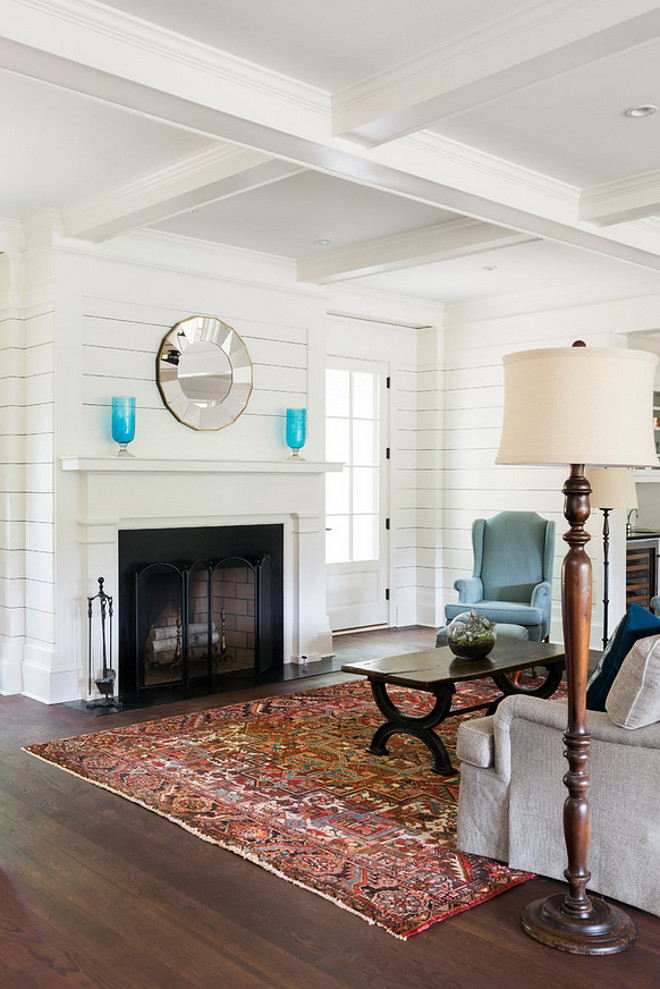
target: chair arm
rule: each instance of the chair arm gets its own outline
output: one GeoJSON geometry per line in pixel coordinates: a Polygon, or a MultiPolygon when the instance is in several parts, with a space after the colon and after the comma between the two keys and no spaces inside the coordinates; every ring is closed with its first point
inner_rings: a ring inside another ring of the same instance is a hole
{"type": "Polygon", "coordinates": [[[483,600],[483,585],[481,579],[476,577],[457,579],[454,583],[454,588],[459,594],[458,603],[476,603],[483,600]]]}
{"type": "MultiPolygon", "coordinates": [[[[516,719],[551,728],[563,734],[567,726],[567,702],[549,700],[523,695],[510,695],[501,702],[493,717],[493,756],[496,775],[505,782],[509,782],[511,778],[511,727],[516,719]]],[[[612,722],[606,712],[587,711],[587,729],[594,744],[600,742],[649,749],[660,749],[660,722],[633,730],[621,728],[612,722]]]]}
{"type": "Polygon", "coordinates": [[[547,581],[543,581],[535,586],[532,592],[530,604],[533,607],[540,608],[547,617],[543,622],[542,635],[544,638],[549,632],[552,592],[552,587],[551,583],[547,581]]]}

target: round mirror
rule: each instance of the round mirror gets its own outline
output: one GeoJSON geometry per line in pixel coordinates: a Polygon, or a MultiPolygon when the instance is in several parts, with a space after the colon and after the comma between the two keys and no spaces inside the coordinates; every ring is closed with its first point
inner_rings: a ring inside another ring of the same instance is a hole
{"type": "Polygon", "coordinates": [[[162,340],[156,360],[156,372],[157,384],[165,406],[180,422],[196,430],[218,430],[236,420],[246,407],[252,391],[252,364],[244,342],[232,328],[217,318],[196,316],[188,318],[175,325],[162,340]]]}

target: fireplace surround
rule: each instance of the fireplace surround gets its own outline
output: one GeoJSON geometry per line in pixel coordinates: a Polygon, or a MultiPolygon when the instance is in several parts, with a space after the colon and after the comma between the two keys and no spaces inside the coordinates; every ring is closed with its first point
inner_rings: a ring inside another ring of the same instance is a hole
{"type": "MultiPolygon", "coordinates": [[[[168,460],[136,457],[130,458],[60,457],[55,595],[55,618],[58,634],[51,655],[44,647],[35,661],[22,664],[25,693],[50,704],[87,697],[87,633],[84,603],[87,595],[96,593],[98,577],[103,575],[107,592],[115,595],[117,631],[123,626],[122,603],[119,599],[119,534],[127,531],[274,525],[282,530],[282,657],[284,668],[297,665],[304,654],[310,665],[332,655],[332,636],[326,612],[324,555],[325,549],[324,477],[327,471],[341,471],[342,464],[314,461],[276,461],[168,460]]],[[[143,563],[170,560],[162,548],[143,563]]],[[[120,659],[117,633],[112,667],[119,671],[120,659]]],[[[123,695],[124,688],[118,675],[117,691],[123,695]]],[[[187,562],[181,557],[173,563],[187,562]]]]}

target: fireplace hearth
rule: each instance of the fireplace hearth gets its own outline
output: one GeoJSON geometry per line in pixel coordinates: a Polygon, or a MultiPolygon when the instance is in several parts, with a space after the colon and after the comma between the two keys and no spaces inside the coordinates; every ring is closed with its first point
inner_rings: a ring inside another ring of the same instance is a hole
{"type": "Polygon", "coordinates": [[[203,695],[279,678],[283,667],[283,540],[282,525],[241,525],[233,526],[129,530],[119,531],[119,700],[124,704],[139,705],[203,695]]]}

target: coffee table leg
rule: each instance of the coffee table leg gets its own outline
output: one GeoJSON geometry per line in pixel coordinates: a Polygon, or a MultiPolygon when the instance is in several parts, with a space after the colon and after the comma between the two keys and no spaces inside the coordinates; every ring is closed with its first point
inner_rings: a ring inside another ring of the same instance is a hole
{"type": "Polygon", "coordinates": [[[421,716],[412,716],[401,711],[393,702],[387,692],[387,685],[379,681],[370,681],[374,699],[380,711],[387,719],[386,723],[378,728],[367,751],[377,755],[388,755],[386,742],[395,733],[408,734],[421,740],[427,745],[434,757],[433,771],[443,775],[453,775],[456,771],[451,764],[446,748],[441,740],[432,729],[442,722],[449,713],[455,688],[453,684],[446,684],[438,693],[431,711],[421,716]]]}
{"type": "MultiPolygon", "coordinates": [[[[564,663],[556,663],[551,666],[545,667],[545,677],[538,687],[529,689],[514,684],[506,675],[496,675],[491,678],[505,696],[519,694],[523,694],[547,699],[555,692],[561,683],[564,667],[564,663]]],[[[502,696],[491,706],[494,710],[503,698],[502,696]]],[[[538,661],[535,666],[543,666],[538,661]]],[[[489,707],[488,714],[493,713],[489,707]]]]}

